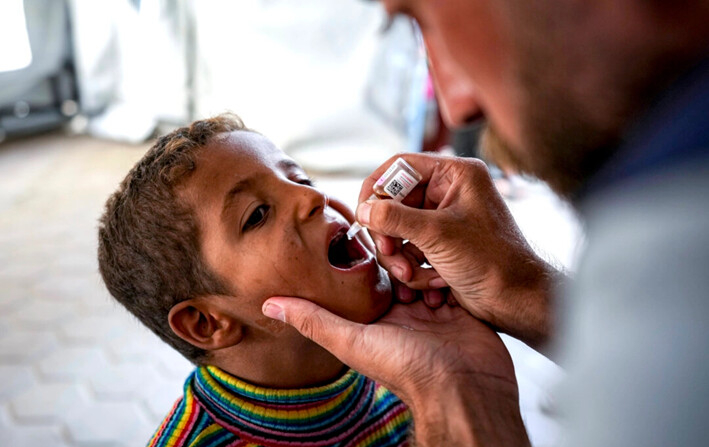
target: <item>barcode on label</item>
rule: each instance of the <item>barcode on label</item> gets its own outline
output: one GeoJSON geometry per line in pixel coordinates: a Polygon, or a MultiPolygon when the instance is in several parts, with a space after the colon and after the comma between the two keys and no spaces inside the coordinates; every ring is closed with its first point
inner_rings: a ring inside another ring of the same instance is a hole
{"type": "Polygon", "coordinates": [[[404,189],[404,187],[400,182],[395,179],[394,179],[386,186],[386,190],[387,192],[390,196],[395,197],[404,189]]]}

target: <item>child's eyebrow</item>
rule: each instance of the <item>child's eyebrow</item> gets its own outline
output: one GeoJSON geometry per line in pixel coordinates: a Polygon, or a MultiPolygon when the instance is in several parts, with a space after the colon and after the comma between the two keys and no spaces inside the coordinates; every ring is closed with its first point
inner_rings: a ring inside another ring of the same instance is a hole
{"type": "Polygon", "coordinates": [[[229,191],[225,194],[221,213],[223,217],[223,215],[227,209],[231,206],[236,196],[243,191],[250,188],[254,181],[254,177],[252,176],[240,180],[235,183],[229,191]]]}
{"type": "Polygon", "coordinates": [[[290,159],[283,159],[277,162],[277,164],[279,168],[286,169],[286,170],[291,169],[296,169],[304,172],[303,168],[297,163],[294,161],[290,159]]]}

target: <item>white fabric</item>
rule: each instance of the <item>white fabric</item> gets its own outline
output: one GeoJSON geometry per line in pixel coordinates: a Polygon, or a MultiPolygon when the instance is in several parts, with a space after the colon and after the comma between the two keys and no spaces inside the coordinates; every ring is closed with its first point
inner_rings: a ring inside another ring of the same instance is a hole
{"type": "Polygon", "coordinates": [[[181,18],[187,1],[143,0],[138,11],[129,0],[70,0],[75,54],[82,110],[90,115],[102,112],[102,116],[92,120],[88,130],[94,135],[132,142],[142,141],[152,133],[158,121],[187,122],[187,102],[184,22],[181,18]]]}
{"type": "Polygon", "coordinates": [[[32,54],[29,41],[23,4],[23,0],[4,0],[0,5],[0,42],[5,42],[0,47],[0,72],[17,70],[29,66],[32,61],[32,54]]]}
{"type": "Polygon", "coordinates": [[[578,446],[706,446],[709,431],[709,337],[709,163],[681,167],[671,173],[644,178],[595,198],[587,210],[588,249],[568,294],[564,362],[568,372],[568,381],[562,393],[568,431],[565,445],[578,446]]]}

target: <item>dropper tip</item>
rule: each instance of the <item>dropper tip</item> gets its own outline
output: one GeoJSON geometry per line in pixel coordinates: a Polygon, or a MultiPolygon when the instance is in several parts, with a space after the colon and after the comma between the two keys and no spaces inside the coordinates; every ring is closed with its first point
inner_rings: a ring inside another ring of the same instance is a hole
{"type": "Polygon", "coordinates": [[[347,237],[350,241],[362,228],[362,227],[359,223],[355,222],[351,227],[346,234],[347,237]]]}

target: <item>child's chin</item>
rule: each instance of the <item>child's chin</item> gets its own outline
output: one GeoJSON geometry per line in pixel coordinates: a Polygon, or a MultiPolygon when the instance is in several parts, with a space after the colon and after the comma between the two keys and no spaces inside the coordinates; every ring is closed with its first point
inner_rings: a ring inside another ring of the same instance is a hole
{"type": "Polygon", "coordinates": [[[387,313],[391,306],[393,301],[391,286],[387,276],[386,284],[381,284],[372,291],[370,304],[366,312],[364,312],[358,322],[363,323],[371,323],[377,320],[385,314],[387,313]]]}
{"type": "Polygon", "coordinates": [[[372,323],[387,313],[391,306],[393,301],[392,289],[390,280],[384,269],[380,267],[375,280],[370,283],[370,289],[360,289],[346,301],[358,304],[348,306],[348,308],[333,311],[342,317],[354,322],[364,324],[372,323]]]}

